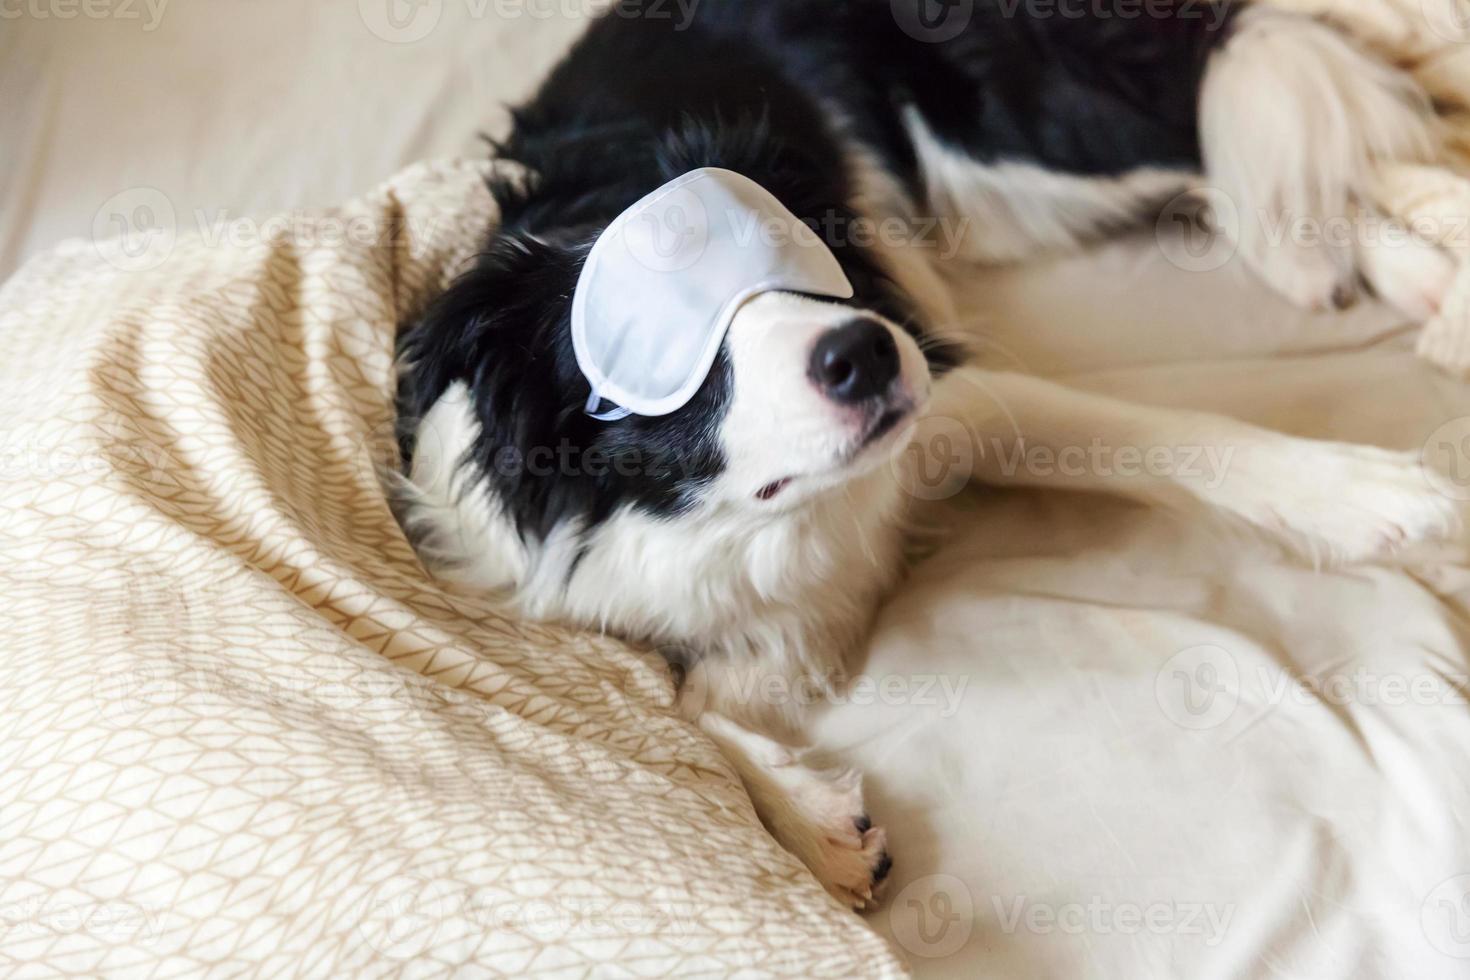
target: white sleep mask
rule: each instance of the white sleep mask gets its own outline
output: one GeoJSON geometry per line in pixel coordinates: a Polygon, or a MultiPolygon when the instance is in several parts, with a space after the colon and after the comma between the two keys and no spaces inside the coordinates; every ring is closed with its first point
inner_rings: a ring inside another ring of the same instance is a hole
{"type": "Polygon", "coordinates": [[[615,219],[594,245],[579,276],[572,307],[572,337],[577,363],[593,388],[586,410],[598,419],[611,420],[631,415],[660,416],[675,412],[692,398],[708,374],[737,308],[756,295],[776,289],[849,299],[855,292],[828,246],[762,186],[737,173],[716,167],[689,171],[643,198],[615,219]],[[603,399],[614,403],[614,409],[594,415],[603,399]]]}

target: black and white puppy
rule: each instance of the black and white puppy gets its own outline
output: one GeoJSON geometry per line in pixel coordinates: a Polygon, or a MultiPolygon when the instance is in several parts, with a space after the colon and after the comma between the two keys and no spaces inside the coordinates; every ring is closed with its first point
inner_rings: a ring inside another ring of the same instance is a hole
{"type": "MultiPolygon", "coordinates": [[[[926,412],[963,421],[977,439],[1050,446],[1233,446],[1233,464],[1218,486],[1162,476],[1123,481],[1083,475],[1056,482],[1170,505],[1201,503],[1345,561],[1448,533],[1459,517],[1406,454],[1285,437],[1219,417],[1133,406],[968,362],[933,250],[844,233],[858,223],[938,217],[966,230],[959,259],[994,262],[1076,245],[1156,215],[1164,203],[1207,182],[1238,208],[1237,249],[1267,283],[1309,308],[1346,305],[1362,283],[1412,317],[1429,316],[1449,283],[1451,260],[1425,243],[1296,245],[1272,240],[1269,218],[1377,222],[1367,191],[1372,160],[1428,158],[1436,152],[1432,108],[1413,82],[1325,23],[1264,8],[1172,0],[1133,5],[1060,0],[1039,12],[1000,0],[700,0],[687,22],[657,16],[645,3],[620,3],[595,23],[516,118],[497,155],[522,174],[492,183],[501,214],[477,264],[404,330],[401,411],[410,459],[404,519],[423,555],[446,580],[499,595],[513,614],[586,626],[659,647],[687,668],[684,703],[739,771],[766,826],[841,900],[862,908],[889,868],[883,831],[868,824],[856,775],[810,769],[785,742],[795,727],[788,711],[740,698],[752,674],[839,683],[845,657],[862,643],[877,604],[903,570],[908,445],[926,412]],[[699,167],[725,167],[755,180],[826,239],[856,291],[850,302],[768,291],[739,308],[705,383],[685,407],[667,416],[598,421],[583,412],[590,389],[575,360],[568,324],[575,284],[592,244],[618,214],[663,183],[699,167]]],[[[1001,473],[990,453],[981,479],[1026,482],[1028,473],[1001,473]]]]}

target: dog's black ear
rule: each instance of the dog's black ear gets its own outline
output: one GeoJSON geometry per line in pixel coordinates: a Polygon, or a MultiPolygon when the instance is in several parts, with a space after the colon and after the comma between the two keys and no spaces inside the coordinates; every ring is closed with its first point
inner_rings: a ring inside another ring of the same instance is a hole
{"type": "Polygon", "coordinates": [[[506,452],[525,459],[535,447],[557,445],[563,421],[576,415],[591,390],[577,366],[570,338],[570,308],[576,284],[591,244],[570,233],[558,242],[522,233],[497,231],[474,267],[457,279],[400,333],[397,439],[405,465],[412,459],[422,421],[451,385],[465,384],[481,431],[469,454],[507,500],[520,492],[526,475],[518,470],[501,476],[493,471],[493,460],[506,452]]]}
{"type": "Polygon", "coordinates": [[[475,266],[457,279],[412,322],[401,328],[399,339],[400,374],[399,417],[415,420],[427,412],[453,382],[464,381],[478,395],[511,397],[518,386],[534,384],[539,376],[545,383],[575,386],[578,376],[566,378],[559,347],[570,342],[566,327],[576,283],[591,243],[573,235],[556,242],[518,232],[496,232],[475,266]]]}

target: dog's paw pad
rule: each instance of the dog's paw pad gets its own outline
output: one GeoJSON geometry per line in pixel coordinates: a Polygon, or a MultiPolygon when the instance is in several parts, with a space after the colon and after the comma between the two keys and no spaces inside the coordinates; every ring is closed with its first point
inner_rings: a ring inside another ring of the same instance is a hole
{"type": "MultiPolygon", "coordinates": [[[[886,830],[873,825],[871,818],[864,811],[852,817],[839,806],[837,815],[829,817],[823,827],[821,852],[816,870],[818,877],[832,894],[855,909],[862,910],[875,904],[880,896],[882,883],[891,870],[893,861],[888,852],[886,830]]],[[[854,789],[839,789],[840,802],[850,804],[860,801],[860,791],[854,789]]]]}
{"type": "Polygon", "coordinates": [[[825,837],[819,868],[814,869],[828,891],[844,903],[858,911],[875,905],[881,896],[882,885],[892,869],[893,861],[887,850],[886,830],[870,826],[861,833],[825,837]]]}
{"type": "Polygon", "coordinates": [[[860,910],[873,906],[879,897],[880,887],[892,868],[885,829],[875,826],[863,802],[861,775],[853,770],[814,770],[800,765],[780,771],[799,819],[778,835],[803,860],[827,890],[849,907],[860,910]]]}

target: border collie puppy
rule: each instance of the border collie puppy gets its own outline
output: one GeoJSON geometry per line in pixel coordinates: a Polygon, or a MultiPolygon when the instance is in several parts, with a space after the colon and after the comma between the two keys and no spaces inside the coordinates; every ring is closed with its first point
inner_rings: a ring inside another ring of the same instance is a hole
{"type": "Polygon", "coordinates": [[[1363,284],[1413,318],[1434,312],[1453,272],[1449,257],[1423,243],[1294,245],[1269,234],[1280,220],[1377,222],[1367,191],[1373,160],[1430,158],[1437,150],[1428,98],[1408,78],[1329,25],[1299,15],[1195,0],[1150,0],[1140,6],[1061,0],[1036,11],[1000,0],[700,0],[685,21],[628,0],[598,18],[514,120],[492,188],[501,213],[477,263],[404,330],[400,412],[409,459],[402,518],[431,568],[457,585],[499,595],[512,615],[577,624],[657,647],[685,670],[681,702],[738,769],[765,824],[843,903],[865,907],[890,867],[884,831],[867,820],[856,775],[810,768],[789,744],[797,728],[792,706],[749,703],[750,679],[778,672],[794,683],[840,684],[845,660],[863,641],[876,606],[904,569],[905,481],[924,460],[914,432],[926,414],[961,421],[980,446],[1228,446],[1235,451],[1223,482],[1003,472],[992,454],[977,454],[982,481],[1043,483],[1216,509],[1336,560],[1366,560],[1451,531],[1459,517],[1406,454],[1288,437],[1219,417],[1125,404],[968,361],[932,250],[845,233],[862,222],[943,220],[966,231],[959,259],[998,262],[1077,245],[1154,216],[1175,196],[1209,185],[1236,205],[1235,246],[1265,282],[1304,307],[1346,306],[1363,284]],[[573,296],[589,250],[619,214],[670,179],[709,166],[751,178],[825,239],[855,291],[848,301],[771,290],[740,305],[698,393],[671,415],[596,420],[569,333],[573,296]]]}

